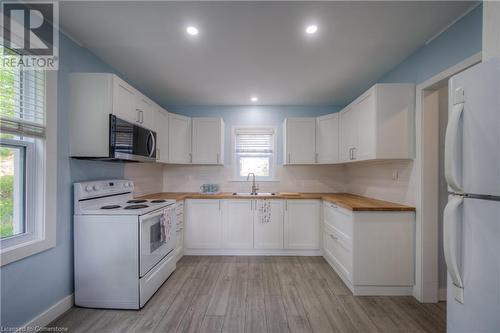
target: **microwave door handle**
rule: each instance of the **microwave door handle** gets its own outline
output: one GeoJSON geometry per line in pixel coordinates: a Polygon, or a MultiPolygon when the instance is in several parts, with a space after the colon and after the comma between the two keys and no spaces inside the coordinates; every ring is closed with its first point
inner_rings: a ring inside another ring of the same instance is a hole
{"type": "Polygon", "coordinates": [[[153,153],[154,154],[156,146],[156,144],[153,132],[151,131],[150,130],[148,137],[148,149],[149,157],[152,157],[153,153]],[[149,149],[149,144],[151,141],[151,149],[149,149]]]}

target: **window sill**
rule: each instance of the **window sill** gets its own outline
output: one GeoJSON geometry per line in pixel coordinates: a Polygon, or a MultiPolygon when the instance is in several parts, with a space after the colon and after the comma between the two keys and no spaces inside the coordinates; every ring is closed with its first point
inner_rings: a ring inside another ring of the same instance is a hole
{"type": "MultiPolygon", "coordinates": [[[[256,183],[267,182],[278,182],[281,180],[274,178],[272,179],[268,179],[262,180],[256,179],[255,181],[256,183]]],[[[235,178],[227,180],[230,182],[240,182],[245,183],[253,181],[251,180],[247,181],[246,179],[233,179],[235,178]]]]}
{"type": "Polygon", "coordinates": [[[0,259],[1,257],[1,262],[0,267],[8,264],[28,257],[44,251],[49,249],[55,247],[55,239],[38,239],[11,246],[7,248],[1,250],[0,259]]]}

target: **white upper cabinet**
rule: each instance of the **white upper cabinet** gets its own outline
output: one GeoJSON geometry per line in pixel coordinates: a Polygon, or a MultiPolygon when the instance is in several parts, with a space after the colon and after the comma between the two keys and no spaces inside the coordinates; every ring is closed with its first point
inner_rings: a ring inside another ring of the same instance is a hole
{"type": "Polygon", "coordinates": [[[414,120],[415,98],[415,86],[411,84],[376,84],[353,102],[340,113],[340,158],[342,162],[383,159],[406,159],[413,158],[414,144],[414,120]]]}
{"type": "Polygon", "coordinates": [[[162,163],[168,163],[169,135],[169,119],[168,112],[160,107],[155,105],[154,111],[153,113],[154,127],[153,127],[157,134],[156,141],[156,161],[162,163]]]}
{"type": "Polygon", "coordinates": [[[169,142],[168,157],[169,163],[178,164],[187,164],[191,163],[191,118],[175,114],[169,113],[168,130],[168,144],[169,142]]]}
{"type": "Polygon", "coordinates": [[[255,204],[255,200],[236,199],[234,200],[223,200],[223,247],[229,249],[249,249],[253,248],[254,209],[255,204]]]}
{"type": "Polygon", "coordinates": [[[340,162],[339,153],[340,127],[340,117],[338,112],[324,116],[318,117],[316,121],[316,163],[323,164],[332,164],[340,162]]]}
{"type": "Polygon", "coordinates": [[[308,117],[302,117],[298,118],[289,118],[285,119],[283,127],[284,141],[284,164],[312,164],[316,163],[316,118],[308,117]]]}
{"type": "Polygon", "coordinates": [[[320,248],[319,238],[320,212],[320,200],[285,200],[285,207],[284,240],[285,249],[303,249],[314,250],[320,248]]]}
{"type": "Polygon", "coordinates": [[[192,118],[192,164],[224,164],[224,121],[220,118],[192,118]]]}
{"type": "Polygon", "coordinates": [[[138,92],[136,100],[136,110],[139,114],[139,125],[146,128],[151,129],[155,128],[154,122],[154,118],[155,106],[153,102],[145,96],[139,93],[138,92]]]}
{"type": "Polygon", "coordinates": [[[114,75],[110,74],[102,74],[112,76],[113,85],[112,100],[112,114],[128,122],[133,123],[140,124],[141,118],[140,112],[136,108],[137,104],[136,100],[138,96],[138,92],[134,88],[124,81],[118,77],[114,75]]]}

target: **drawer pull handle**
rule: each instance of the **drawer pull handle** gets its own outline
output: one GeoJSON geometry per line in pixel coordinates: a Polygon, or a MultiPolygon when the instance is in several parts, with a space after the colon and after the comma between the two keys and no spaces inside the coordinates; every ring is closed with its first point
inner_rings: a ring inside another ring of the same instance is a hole
{"type": "Polygon", "coordinates": [[[337,237],[332,234],[330,234],[330,237],[335,240],[338,240],[338,237],[337,237]]]}

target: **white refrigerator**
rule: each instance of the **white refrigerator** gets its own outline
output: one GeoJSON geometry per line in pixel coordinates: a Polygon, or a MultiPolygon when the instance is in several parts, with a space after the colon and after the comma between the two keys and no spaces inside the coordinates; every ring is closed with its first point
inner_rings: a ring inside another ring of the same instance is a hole
{"type": "Polygon", "coordinates": [[[476,65],[451,78],[449,86],[449,118],[446,132],[445,147],[445,174],[449,190],[449,200],[444,212],[443,245],[448,272],[447,297],[447,332],[462,332],[473,333],[488,332],[500,333],[500,58],[476,65]]]}

